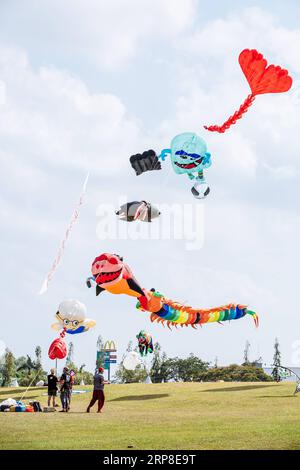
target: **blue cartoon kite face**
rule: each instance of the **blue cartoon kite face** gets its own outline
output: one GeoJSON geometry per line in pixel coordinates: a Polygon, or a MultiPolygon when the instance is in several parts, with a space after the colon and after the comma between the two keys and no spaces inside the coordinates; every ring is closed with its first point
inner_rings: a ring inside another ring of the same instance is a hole
{"type": "Polygon", "coordinates": [[[185,173],[190,174],[194,172],[198,172],[210,166],[211,162],[210,154],[207,151],[207,147],[205,141],[195,134],[187,132],[176,136],[172,139],[171,146],[171,159],[173,168],[176,173],[181,174],[185,173]]]}

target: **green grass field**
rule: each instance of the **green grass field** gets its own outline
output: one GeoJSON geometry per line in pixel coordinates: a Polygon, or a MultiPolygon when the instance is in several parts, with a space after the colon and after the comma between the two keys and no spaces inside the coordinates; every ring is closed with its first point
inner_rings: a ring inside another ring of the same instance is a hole
{"type": "MultiPolygon", "coordinates": [[[[168,383],[164,384],[148,384],[106,385],[106,403],[102,414],[96,414],[96,406],[89,415],[85,411],[92,393],[72,396],[71,413],[0,413],[0,449],[142,449],[153,450],[172,449],[300,449],[300,396],[293,396],[294,384],[290,383],[277,384],[273,383],[168,383]]],[[[31,388],[26,395],[27,400],[35,398],[46,404],[45,389],[31,388]]],[[[0,401],[8,397],[20,398],[23,389],[18,389],[0,389],[0,401]]],[[[91,387],[76,387],[87,389],[91,387]]]]}

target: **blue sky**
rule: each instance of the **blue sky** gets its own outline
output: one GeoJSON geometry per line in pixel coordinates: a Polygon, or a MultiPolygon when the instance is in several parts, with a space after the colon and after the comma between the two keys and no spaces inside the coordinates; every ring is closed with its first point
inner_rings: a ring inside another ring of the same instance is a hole
{"type": "Polygon", "coordinates": [[[0,209],[2,224],[1,249],[2,321],[0,339],[18,355],[34,352],[36,344],[42,345],[45,368],[50,366],[46,351],[55,334],[50,328],[58,303],[69,297],[77,298],[86,304],[89,316],[97,320],[97,328],[74,339],[76,362],[93,367],[97,335],[115,339],[121,354],[129,340],[133,340],[141,328],[148,330],[170,356],[194,353],[212,362],[216,356],[222,364],[241,361],[246,340],[250,340],[252,358],[262,355],[265,362],[271,363],[275,336],[279,337],[285,362],[295,366],[298,335],[299,197],[299,141],[300,95],[299,91],[300,55],[299,3],[290,1],[218,1],[176,0],[147,1],[43,1],[26,0],[26,2],[4,1],[0,3],[0,138],[1,182],[0,209]],[[206,325],[199,332],[188,329],[171,332],[149,322],[147,314],[136,311],[132,299],[104,294],[97,298],[85,287],[84,280],[89,275],[91,261],[104,250],[122,254],[144,287],[160,289],[166,296],[204,308],[232,301],[246,303],[260,314],[260,329],[255,331],[250,318],[224,325],[206,325]],[[195,204],[200,204],[203,211],[204,246],[198,251],[186,250],[186,240],[100,240],[96,230],[99,223],[98,209],[105,203],[118,208],[120,195],[135,199],[147,199],[159,205],[186,204],[195,209],[195,204]],[[174,174],[166,164],[161,172],[136,177],[128,162],[130,154],[152,148],[158,151],[167,146],[174,134],[194,130],[204,138],[213,157],[213,165],[206,173],[212,192],[203,204],[191,198],[189,180],[174,174]],[[239,52],[247,47],[259,49],[271,62],[288,68],[294,79],[294,88],[287,94],[259,96],[247,116],[225,135],[208,134],[201,126],[224,121],[241,103],[250,91],[237,62],[239,52]],[[91,173],[85,203],[67,246],[63,260],[46,294],[38,297],[37,293],[50,266],[71,214],[87,171],[91,173]]]}

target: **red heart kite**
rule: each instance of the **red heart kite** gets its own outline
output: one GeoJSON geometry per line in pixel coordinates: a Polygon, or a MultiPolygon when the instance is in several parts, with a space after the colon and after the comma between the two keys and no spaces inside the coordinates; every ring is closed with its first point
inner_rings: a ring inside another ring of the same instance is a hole
{"type": "Polygon", "coordinates": [[[251,93],[237,111],[225,122],[220,126],[216,125],[208,126],[203,126],[208,130],[223,133],[247,112],[254,100],[256,95],[267,93],[279,93],[288,91],[292,85],[292,78],[288,75],[288,71],[279,66],[271,65],[268,66],[265,58],[256,50],[245,49],[240,54],[239,59],[239,63],[251,89],[251,93]]]}
{"type": "Polygon", "coordinates": [[[64,339],[63,339],[65,335],[65,331],[61,332],[63,333],[60,333],[60,337],[55,339],[51,344],[49,348],[48,353],[49,358],[53,360],[56,359],[63,359],[66,357],[67,353],[67,348],[64,339]]]}

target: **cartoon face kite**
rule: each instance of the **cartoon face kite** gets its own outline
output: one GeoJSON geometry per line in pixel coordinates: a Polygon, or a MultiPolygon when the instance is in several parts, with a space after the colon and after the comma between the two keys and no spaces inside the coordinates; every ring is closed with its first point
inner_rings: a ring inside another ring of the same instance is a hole
{"type": "MultiPolygon", "coordinates": [[[[206,197],[209,193],[210,189],[205,180],[203,170],[211,166],[211,155],[207,150],[207,146],[204,140],[196,134],[191,132],[185,132],[174,137],[171,142],[170,148],[163,149],[157,158],[156,154],[154,150],[131,156],[130,161],[132,166],[135,170],[137,176],[149,170],[148,165],[141,169],[141,163],[144,154],[148,154],[145,158],[149,158],[149,153],[152,152],[153,158],[160,159],[164,161],[169,154],[173,170],[178,174],[185,174],[192,180],[196,180],[191,190],[194,197],[201,199],[206,197]]],[[[161,165],[155,169],[157,169],[157,170],[161,169],[161,165]]]]}
{"type": "Polygon", "coordinates": [[[51,325],[52,328],[56,330],[64,329],[66,333],[71,334],[76,334],[85,332],[96,325],[95,321],[86,317],[86,308],[84,304],[79,301],[75,299],[70,299],[64,301],[60,303],[58,310],[55,316],[57,321],[57,322],[51,325]]]}
{"type": "Polygon", "coordinates": [[[204,179],[203,170],[211,166],[211,154],[207,152],[207,147],[205,141],[200,137],[194,133],[189,132],[185,132],[174,137],[171,142],[171,149],[163,149],[159,157],[164,161],[166,157],[169,153],[173,169],[178,174],[186,174],[191,180],[195,179],[196,181],[191,190],[193,195],[197,198],[202,198],[207,196],[210,190],[204,179]]]}

